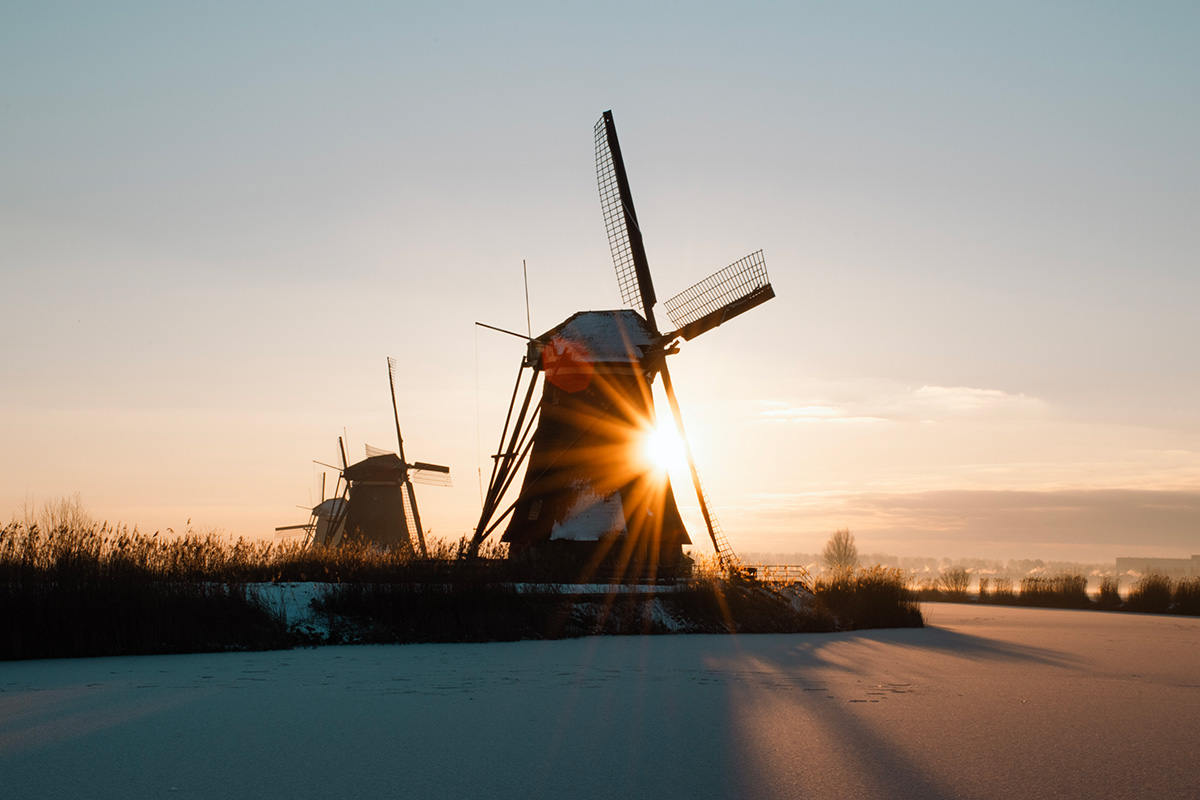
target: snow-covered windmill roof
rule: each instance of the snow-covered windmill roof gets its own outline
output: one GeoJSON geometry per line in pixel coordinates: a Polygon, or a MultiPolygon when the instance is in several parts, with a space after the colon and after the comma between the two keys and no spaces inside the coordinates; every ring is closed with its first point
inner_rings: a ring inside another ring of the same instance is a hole
{"type": "Polygon", "coordinates": [[[400,482],[404,476],[403,464],[395,453],[386,453],[367,458],[345,468],[343,472],[344,477],[350,481],[393,482],[400,482]]]}
{"type": "Polygon", "coordinates": [[[578,312],[559,325],[537,338],[539,342],[545,343],[556,337],[581,345],[589,360],[595,362],[629,361],[640,358],[654,341],[655,335],[644,318],[635,311],[624,309],[623,310],[578,312]]]}

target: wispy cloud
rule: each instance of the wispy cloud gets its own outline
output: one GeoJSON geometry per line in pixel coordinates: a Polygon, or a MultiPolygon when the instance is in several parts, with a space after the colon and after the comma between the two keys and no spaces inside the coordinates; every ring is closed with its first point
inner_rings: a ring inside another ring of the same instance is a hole
{"type": "Polygon", "coordinates": [[[909,393],[909,400],[914,406],[957,413],[970,413],[1001,409],[1033,411],[1040,409],[1043,405],[1042,401],[1024,394],[1014,394],[995,389],[984,389],[968,387],[950,387],[925,385],[909,393]]]}
{"type": "Polygon", "coordinates": [[[801,400],[767,400],[758,415],[761,420],[769,422],[845,424],[881,424],[913,421],[934,422],[944,419],[971,417],[1034,415],[1047,408],[1043,400],[1023,394],[994,389],[954,386],[925,385],[915,389],[890,386],[858,387],[837,392],[838,398],[812,397],[801,400]]]}

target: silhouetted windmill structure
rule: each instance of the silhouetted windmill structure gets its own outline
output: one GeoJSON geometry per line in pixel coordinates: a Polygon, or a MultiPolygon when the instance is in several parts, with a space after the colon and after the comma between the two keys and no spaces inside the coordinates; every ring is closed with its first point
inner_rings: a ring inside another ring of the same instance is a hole
{"type": "Polygon", "coordinates": [[[360,541],[391,549],[418,552],[423,558],[428,555],[413,483],[450,486],[450,467],[422,462],[407,462],[399,420],[395,389],[396,361],[388,357],[389,380],[397,438],[397,453],[366,445],[366,459],[348,466],[343,439],[338,439],[341,464],[333,498],[324,498],[324,476],[322,482],[322,502],[314,508],[308,526],[289,526],[307,529],[306,541],[313,546],[338,547],[343,541],[360,541]]]}
{"type": "Polygon", "coordinates": [[[275,527],[277,533],[300,530],[304,531],[303,546],[308,547],[337,547],[343,538],[346,500],[342,482],[342,476],[346,466],[345,448],[342,437],[338,437],[338,448],[342,466],[338,467],[316,460],[312,463],[338,471],[338,476],[333,497],[326,498],[326,472],[321,473],[320,502],[311,508],[308,523],[275,527]]]}
{"type": "Polygon", "coordinates": [[[664,334],[659,328],[653,311],[657,301],[611,112],[605,112],[595,127],[596,160],[601,204],[624,310],[579,312],[540,336],[529,339],[494,462],[480,519],[472,539],[471,553],[507,519],[502,541],[509,543],[510,556],[554,559],[580,567],[580,577],[602,574],[623,578],[651,577],[674,570],[690,540],[679,513],[667,471],[655,469],[638,458],[639,443],[655,426],[655,411],[651,383],[660,374],[706,527],[723,568],[735,567],[737,560],[716,519],[695,466],[665,357],[679,351],[680,340],[690,340],[773,297],[761,250],[746,257],[663,303],[675,329],[664,334]],[[500,507],[522,464],[529,462],[517,498],[502,511],[500,507]],[[530,411],[539,376],[544,376],[541,402],[530,411]]]}

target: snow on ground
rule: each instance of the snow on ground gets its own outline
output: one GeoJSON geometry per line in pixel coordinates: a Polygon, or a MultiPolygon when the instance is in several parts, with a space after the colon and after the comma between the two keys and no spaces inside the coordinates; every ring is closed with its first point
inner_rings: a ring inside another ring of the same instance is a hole
{"type": "Polygon", "coordinates": [[[341,647],[275,652],[0,663],[0,797],[197,798],[411,797],[416,798],[886,798],[1199,797],[1200,619],[928,603],[926,629],[776,636],[609,637],[550,642],[341,647]]]}
{"type": "Polygon", "coordinates": [[[327,640],[330,633],[329,618],[314,611],[312,603],[328,585],[316,582],[287,582],[285,583],[265,583],[251,584],[249,588],[260,597],[268,609],[282,613],[284,619],[291,630],[321,640],[327,640]]]}

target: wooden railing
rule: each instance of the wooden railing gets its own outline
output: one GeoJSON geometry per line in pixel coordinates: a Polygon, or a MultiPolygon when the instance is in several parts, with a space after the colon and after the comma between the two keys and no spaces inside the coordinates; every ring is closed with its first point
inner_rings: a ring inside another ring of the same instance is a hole
{"type": "Polygon", "coordinates": [[[800,565],[745,565],[742,569],[751,577],[765,583],[790,584],[801,583],[811,586],[811,576],[807,569],[800,565]]]}

